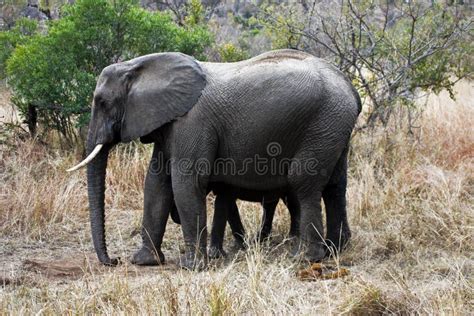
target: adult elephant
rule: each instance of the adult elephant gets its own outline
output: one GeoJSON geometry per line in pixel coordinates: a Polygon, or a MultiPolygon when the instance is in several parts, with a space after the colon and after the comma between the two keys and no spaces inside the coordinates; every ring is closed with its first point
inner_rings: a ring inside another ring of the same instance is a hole
{"type": "Polygon", "coordinates": [[[207,242],[205,197],[209,183],[222,183],[251,190],[269,191],[285,189],[296,197],[300,210],[300,234],[308,260],[317,261],[324,257],[321,200],[323,193],[328,191],[327,216],[333,232],[339,232],[340,239],[346,242],[350,235],[346,214],[346,163],[349,138],[361,108],[359,95],[344,75],[328,63],[309,54],[292,50],[280,50],[266,53],[245,61],[233,63],[211,63],[199,62],[189,56],[178,53],[151,54],[108,66],[102,71],[95,89],[87,144],[89,156],[74,169],[87,164],[88,191],[93,242],[100,262],[111,266],[118,263],[107,254],[104,227],[104,197],[106,168],[109,151],[114,144],[140,138],[154,142],[153,154],[145,181],[144,212],[142,228],[143,247],[133,255],[132,262],[138,264],[156,264],[164,261],[161,245],[168,217],[174,199],[180,216],[185,244],[185,254],[180,263],[185,268],[199,268],[205,265],[207,242]],[[219,168],[221,161],[230,161],[234,168],[219,168]]]}

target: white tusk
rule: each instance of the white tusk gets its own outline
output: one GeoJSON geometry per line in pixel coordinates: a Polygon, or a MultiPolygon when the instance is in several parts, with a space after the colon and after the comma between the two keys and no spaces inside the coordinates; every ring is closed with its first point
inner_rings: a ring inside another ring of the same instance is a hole
{"type": "Polygon", "coordinates": [[[67,172],[71,172],[83,167],[87,165],[90,161],[94,159],[95,157],[99,152],[103,146],[103,144],[98,144],[94,149],[85,159],[75,166],[69,169],[67,169],[67,172]]]}

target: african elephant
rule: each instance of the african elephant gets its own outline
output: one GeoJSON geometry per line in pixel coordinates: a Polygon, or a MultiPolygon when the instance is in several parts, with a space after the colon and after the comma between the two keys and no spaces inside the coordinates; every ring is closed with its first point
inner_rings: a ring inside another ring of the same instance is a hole
{"type": "Polygon", "coordinates": [[[266,192],[250,190],[230,186],[220,183],[212,183],[209,188],[216,195],[215,202],[215,209],[213,219],[210,242],[209,253],[209,257],[216,258],[225,255],[223,244],[226,222],[228,222],[236,243],[238,247],[243,248],[245,231],[241,221],[238,208],[236,204],[236,199],[254,202],[260,202],[263,208],[262,224],[257,237],[259,241],[263,241],[270,235],[272,227],[272,223],[276,207],[280,198],[283,199],[288,208],[291,218],[291,222],[289,235],[296,238],[299,234],[299,210],[296,199],[292,196],[287,196],[281,192],[266,192]]]}
{"type": "Polygon", "coordinates": [[[155,264],[165,261],[161,246],[170,210],[175,201],[181,222],[185,245],[185,254],[180,262],[183,267],[192,269],[204,267],[207,259],[206,198],[208,186],[213,183],[222,183],[251,190],[266,191],[282,190],[295,196],[300,210],[300,239],[307,258],[311,261],[321,260],[324,256],[321,198],[327,199],[327,217],[331,232],[338,232],[337,236],[327,236],[344,244],[351,237],[346,214],[347,151],[351,133],[361,108],[359,95],[344,75],[328,63],[307,53],[291,50],[279,50],[266,53],[245,61],[230,63],[216,63],[200,62],[189,56],[179,53],[163,53],[147,55],[106,67],[99,76],[93,98],[92,113],[87,142],[89,156],[70,171],[87,164],[88,192],[93,243],[100,262],[111,266],[118,263],[107,254],[104,227],[104,197],[106,168],[109,151],[117,142],[127,142],[139,138],[154,145],[152,157],[145,181],[142,232],[142,247],[133,255],[132,262],[136,264],[155,264]],[[234,168],[222,168],[222,161],[230,164],[234,168]]]}

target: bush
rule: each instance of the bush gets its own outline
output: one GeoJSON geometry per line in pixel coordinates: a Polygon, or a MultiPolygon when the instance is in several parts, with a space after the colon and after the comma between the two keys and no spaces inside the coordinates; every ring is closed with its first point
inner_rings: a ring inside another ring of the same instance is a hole
{"type": "Polygon", "coordinates": [[[340,69],[349,76],[369,106],[364,126],[372,127],[378,122],[386,126],[393,117],[398,117],[398,122],[405,121],[410,129],[414,124],[416,101],[421,92],[438,92],[445,88],[451,92],[454,85],[459,79],[472,75],[472,53],[474,49],[472,42],[472,22],[465,8],[460,4],[421,1],[417,2],[411,1],[406,2],[392,1],[378,5],[373,1],[334,1],[330,7],[326,2],[315,2],[312,7],[295,4],[267,5],[260,16],[259,22],[264,26],[265,31],[272,39],[274,48],[293,48],[307,51],[332,61],[340,69]]]}
{"type": "Polygon", "coordinates": [[[246,59],[250,58],[249,57],[248,53],[240,48],[231,43],[227,43],[220,46],[218,47],[218,51],[220,58],[221,62],[233,62],[240,61],[246,59]]]}
{"type": "Polygon", "coordinates": [[[26,42],[30,36],[36,34],[38,27],[36,21],[24,18],[20,18],[22,19],[17,20],[15,25],[11,31],[0,32],[0,79],[4,78],[6,74],[6,62],[11,55],[15,47],[26,42]]]}
{"type": "MultiPolygon", "coordinates": [[[[110,2],[106,0],[79,0],[73,5],[67,5],[63,7],[61,19],[50,22],[47,34],[36,34],[23,44],[16,47],[7,61],[7,75],[14,94],[13,101],[18,107],[21,114],[29,120],[33,109],[37,112],[38,121],[47,129],[55,129],[68,143],[76,139],[75,126],[87,124],[89,117],[89,106],[95,85],[95,81],[101,70],[109,64],[129,59],[140,55],[165,51],[179,51],[202,58],[202,52],[212,41],[212,37],[205,26],[195,23],[178,26],[167,12],[150,12],[140,8],[134,0],[119,0],[110,2]]],[[[3,36],[11,36],[12,31],[3,33],[3,36]]]]}

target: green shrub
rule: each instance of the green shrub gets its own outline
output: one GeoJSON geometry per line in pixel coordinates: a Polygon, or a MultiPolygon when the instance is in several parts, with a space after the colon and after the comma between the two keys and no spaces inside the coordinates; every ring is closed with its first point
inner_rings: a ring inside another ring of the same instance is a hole
{"type": "Polygon", "coordinates": [[[219,55],[222,62],[234,62],[242,60],[249,58],[249,57],[248,53],[235,45],[231,43],[226,43],[219,47],[218,48],[219,55]]]}
{"type": "Polygon", "coordinates": [[[6,62],[11,55],[15,48],[17,46],[24,43],[28,40],[30,36],[36,34],[38,27],[36,21],[25,18],[20,18],[22,19],[17,20],[15,25],[12,30],[8,31],[0,32],[0,79],[4,78],[6,74],[6,62]]]}
{"type": "MultiPolygon", "coordinates": [[[[75,127],[88,122],[89,106],[95,85],[95,81],[101,70],[109,64],[146,54],[165,51],[178,51],[198,57],[202,57],[203,50],[212,43],[212,37],[205,26],[195,23],[178,26],[168,13],[147,11],[139,7],[137,2],[130,0],[79,0],[73,5],[63,6],[61,19],[49,22],[47,34],[35,34],[22,44],[16,46],[7,61],[7,75],[14,94],[13,100],[23,116],[27,118],[33,107],[37,112],[38,122],[47,129],[55,129],[68,141],[74,140],[76,136],[75,127]]],[[[12,37],[14,31],[2,32],[0,36],[12,37]]]]}

